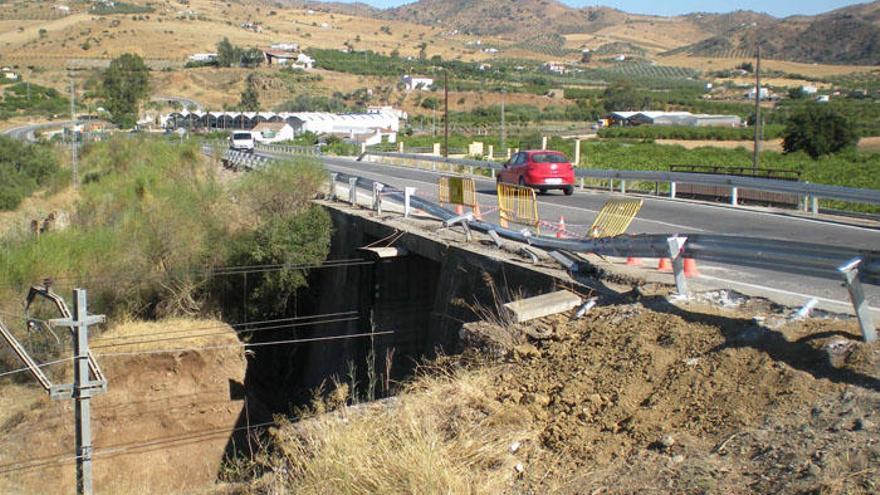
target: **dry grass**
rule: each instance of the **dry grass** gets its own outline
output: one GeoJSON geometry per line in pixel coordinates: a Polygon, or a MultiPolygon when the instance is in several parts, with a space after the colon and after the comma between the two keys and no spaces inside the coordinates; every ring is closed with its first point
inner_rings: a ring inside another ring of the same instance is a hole
{"type": "Polygon", "coordinates": [[[535,437],[528,418],[515,408],[506,408],[487,394],[491,380],[487,372],[460,372],[419,379],[389,405],[371,406],[359,411],[344,409],[338,414],[321,416],[295,424],[285,423],[273,432],[278,452],[273,459],[273,472],[258,483],[276,493],[325,494],[421,493],[492,494],[504,492],[516,474],[514,468],[517,460],[510,447],[514,441],[527,441],[535,437]]]}
{"type": "Polygon", "coordinates": [[[225,323],[218,320],[177,318],[155,321],[132,321],[113,326],[106,332],[91,341],[91,345],[95,352],[100,354],[106,352],[119,353],[160,351],[187,348],[222,347],[227,348],[237,347],[240,343],[234,331],[225,323]]]}
{"type": "MultiPolygon", "coordinates": [[[[869,72],[875,68],[871,66],[841,65],[826,65],[762,59],[762,69],[769,70],[777,70],[789,73],[803,74],[808,76],[823,77],[850,74],[856,72],[869,72]]],[[[682,54],[678,55],[658,57],[658,62],[664,65],[677,66],[707,71],[730,69],[750,59],[742,57],[725,58],[717,57],[696,57],[682,54]]]]}

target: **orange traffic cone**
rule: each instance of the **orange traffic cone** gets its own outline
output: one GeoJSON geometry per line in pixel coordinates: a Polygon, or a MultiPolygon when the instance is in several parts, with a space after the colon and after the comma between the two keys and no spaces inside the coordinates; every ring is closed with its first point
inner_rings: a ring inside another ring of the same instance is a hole
{"type": "Polygon", "coordinates": [[[657,269],[659,271],[667,272],[672,271],[672,263],[670,258],[660,258],[659,261],[657,269]]]}
{"type": "Polygon", "coordinates": [[[699,277],[700,275],[697,268],[695,260],[691,258],[684,258],[684,272],[685,276],[691,278],[695,277],[699,277]]]}
{"type": "Polygon", "coordinates": [[[559,239],[563,239],[566,237],[564,233],[566,228],[565,226],[564,217],[560,216],[559,226],[559,230],[557,231],[556,236],[559,239]]]}
{"type": "Polygon", "coordinates": [[[631,257],[627,257],[625,264],[629,266],[640,266],[641,264],[640,260],[637,258],[631,257]]]}

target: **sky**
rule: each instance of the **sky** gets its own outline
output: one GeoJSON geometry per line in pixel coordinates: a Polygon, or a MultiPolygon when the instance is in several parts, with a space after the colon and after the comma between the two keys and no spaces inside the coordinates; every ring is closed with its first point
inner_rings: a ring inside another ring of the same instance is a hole
{"type": "MultiPolygon", "coordinates": [[[[694,12],[728,12],[741,9],[767,13],[779,17],[783,17],[791,15],[811,15],[862,2],[839,0],[678,0],[653,1],[639,0],[602,0],[598,2],[586,0],[561,0],[566,4],[577,7],[595,5],[608,6],[632,13],[664,15],[676,15],[694,12]]],[[[390,7],[412,2],[411,0],[360,0],[377,7],[390,7]]]]}

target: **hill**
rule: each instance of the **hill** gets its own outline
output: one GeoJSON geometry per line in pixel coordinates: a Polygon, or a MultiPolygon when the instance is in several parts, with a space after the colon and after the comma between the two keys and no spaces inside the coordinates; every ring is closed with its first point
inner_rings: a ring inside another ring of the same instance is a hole
{"type": "Polygon", "coordinates": [[[848,7],[816,16],[796,16],[778,20],[766,15],[746,12],[718,15],[693,14],[687,18],[714,35],[696,43],[665,52],[669,54],[685,53],[692,56],[713,57],[744,56],[754,53],[757,40],[761,41],[763,54],[767,58],[800,62],[834,64],[875,65],[880,64],[880,1],[848,7]]]}
{"type": "Polygon", "coordinates": [[[617,23],[623,22],[628,15],[614,9],[600,7],[579,9],[572,8],[556,0],[421,0],[413,3],[386,10],[379,14],[381,18],[392,20],[402,20],[422,24],[438,26],[468,34],[481,35],[499,35],[516,39],[518,36],[551,33],[565,34],[580,32],[592,32],[617,23]]]}

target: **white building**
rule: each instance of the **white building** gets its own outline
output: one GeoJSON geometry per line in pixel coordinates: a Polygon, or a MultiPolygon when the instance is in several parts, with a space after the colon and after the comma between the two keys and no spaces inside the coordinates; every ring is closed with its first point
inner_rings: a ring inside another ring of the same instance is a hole
{"type": "Polygon", "coordinates": [[[218,53],[196,53],[188,56],[187,60],[190,62],[202,63],[206,63],[215,62],[218,57],[218,53]]]}
{"type": "Polygon", "coordinates": [[[805,85],[800,88],[802,94],[807,95],[816,95],[818,91],[818,87],[805,85]]]}
{"type": "Polygon", "coordinates": [[[567,72],[567,68],[564,63],[558,62],[549,62],[542,64],[541,69],[547,72],[563,75],[567,72]]]}
{"type": "Polygon", "coordinates": [[[434,84],[434,80],[432,78],[411,76],[412,75],[406,75],[402,77],[402,81],[407,91],[420,90],[428,90],[434,84]]]}
{"type": "Polygon", "coordinates": [[[400,121],[406,118],[406,113],[390,107],[372,107],[367,113],[353,114],[340,114],[320,112],[275,113],[271,112],[173,112],[162,119],[166,128],[217,129],[235,129],[258,130],[264,140],[279,140],[290,139],[305,132],[310,132],[320,135],[334,135],[349,140],[371,144],[376,140],[381,141],[395,142],[400,128],[400,121]],[[290,127],[289,132],[284,126],[290,127]]]}
{"type": "Polygon", "coordinates": [[[315,60],[311,57],[303,53],[299,53],[295,61],[293,62],[292,67],[296,68],[300,68],[306,70],[310,70],[314,68],[315,60]]]}
{"type": "Polygon", "coordinates": [[[288,122],[261,122],[255,126],[252,130],[255,139],[259,142],[267,144],[290,140],[294,139],[295,133],[293,128],[288,122]]]}
{"type": "Polygon", "coordinates": [[[270,49],[274,50],[294,52],[299,50],[299,44],[291,42],[292,43],[278,43],[270,45],[270,49]]]}
{"type": "MultiPolygon", "coordinates": [[[[773,97],[769,89],[762,87],[760,90],[760,99],[763,100],[772,99],[773,97]]],[[[755,87],[751,87],[745,95],[746,99],[754,100],[756,96],[756,91],[755,87]]]]}
{"type": "Polygon", "coordinates": [[[14,71],[10,68],[4,67],[0,73],[2,73],[2,77],[7,80],[11,80],[14,81],[19,79],[19,74],[14,71]]]}

